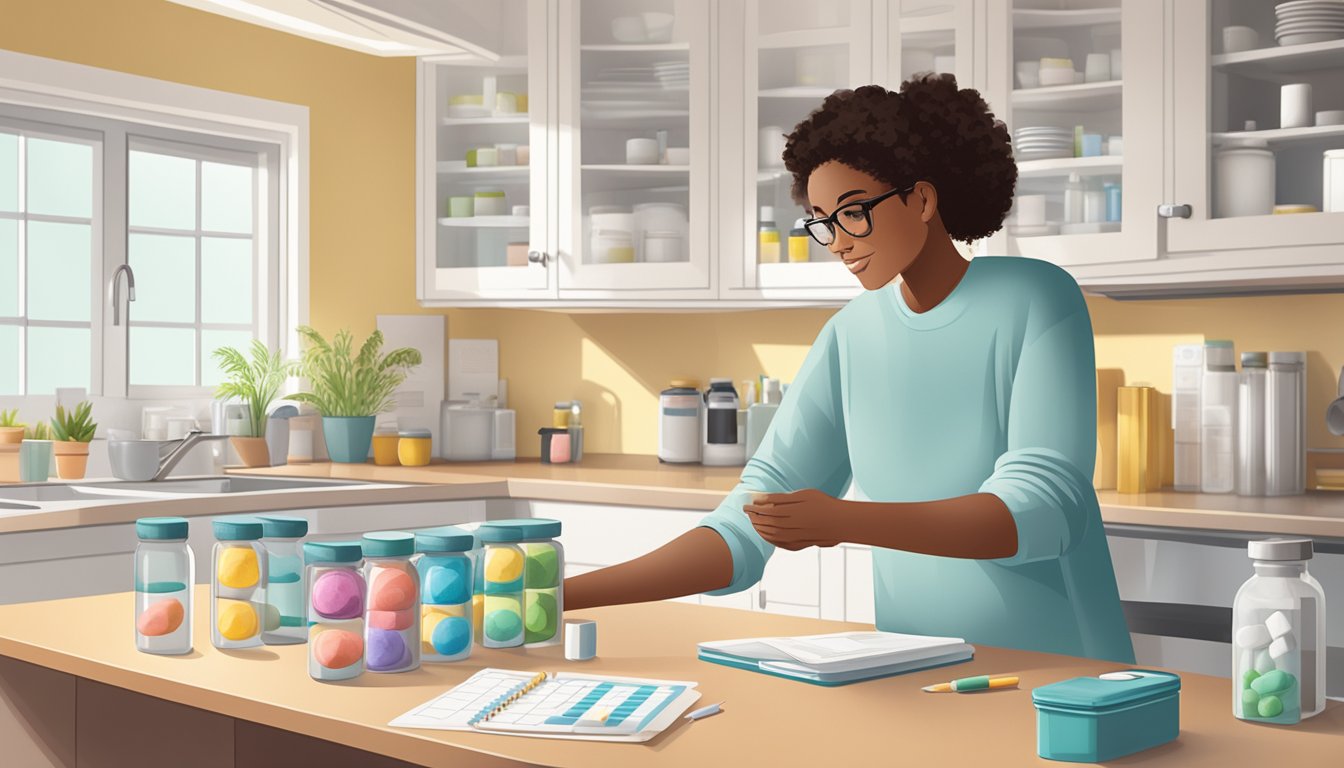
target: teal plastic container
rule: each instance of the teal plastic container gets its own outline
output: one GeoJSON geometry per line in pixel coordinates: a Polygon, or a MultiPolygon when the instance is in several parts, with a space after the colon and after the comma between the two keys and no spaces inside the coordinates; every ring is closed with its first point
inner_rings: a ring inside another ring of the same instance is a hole
{"type": "Polygon", "coordinates": [[[1110,760],[1158,746],[1176,739],[1179,732],[1179,677],[1171,673],[1145,670],[1129,670],[1098,677],[1075,678],[1034,689],[1031,696],[1037,711],[1039,757],[1053,760],[1092,763],[1110,760]]]}

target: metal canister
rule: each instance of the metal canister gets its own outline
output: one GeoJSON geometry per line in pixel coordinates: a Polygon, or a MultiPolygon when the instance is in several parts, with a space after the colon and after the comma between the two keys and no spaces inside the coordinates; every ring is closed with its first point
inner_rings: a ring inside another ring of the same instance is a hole
{"type": "Polygon", "coordinates": [[[1301,352],[1269,352],[1269,369],[1266,380],[1266,420],[1265,425],[1266,447],[1266,471],[1265,494],[1271,496],[1303,494],[1305,486],[1305,354],[1301,352]]]}

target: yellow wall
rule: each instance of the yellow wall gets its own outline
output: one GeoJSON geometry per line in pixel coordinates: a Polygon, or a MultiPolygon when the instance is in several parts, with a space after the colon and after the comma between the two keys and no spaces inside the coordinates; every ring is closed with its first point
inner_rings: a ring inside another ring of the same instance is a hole
{"type": "MultiPolygon", "coordinates": [[[[309,106],[311,122],[311,320],[324,333],[348,326],[359,335],[371,331],[377,313],[420,313],[414,297],[414,191],[415,75],[412,61],[370,57],[156,0],[3,0],[0,48],[309,106]]],[[[537,455],[535,428],[547,424],[553,401],[577,397],[584,402],[590,452],[655,453],[657,436],[656,394],[674,377],[730,376],[737,381],[762,373],[790,380],[830,311],[792,310],[707,314],[570,314],[520,310],[448,310],[449,337],[500,339],[502,376],[509,379],[511,403],[518,411],[519,455],[537,455]]],[[[1099,369],[1112,369],[1128,383],[1144,381],[1169,394],[1171,345],[1213,338],[1233,338],[1238,349],[1300,349],[1308,351],[1308,444],[1313,447],[1344,447],[1344,441],[1325,432],[1322,413],[1336,390],[1336,376],[1344,358],[1344,295],[1127,302],[1090,297],[1099,369]]]]}

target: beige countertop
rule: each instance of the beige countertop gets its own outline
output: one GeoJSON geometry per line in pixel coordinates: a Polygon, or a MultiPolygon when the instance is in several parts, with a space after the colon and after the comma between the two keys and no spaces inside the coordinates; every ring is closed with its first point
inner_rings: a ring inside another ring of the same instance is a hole
{"type": "MultiPolygon", "coordinates": [[[[229,473],[269,476],[324,478],[382,483],[391,487],[359,487],[193,497],[190,506],[177,501],[156,500],[114,505],[8,513],[0,516],[0,533],[131,522],[141,516],[165,514],[214,515],[328,506],[496,498],[510,498],[684,509],[713,510],[736,484],[742,468],[663,464],[651,455],[588,454],[580,464],[544,464],[535,459],[494,462],[452,463],[437,461],[425,467],[383,467],[372,464],[309,463],[268,468],[232,468],[229,473]]],[[[1313,491],[1301,496],[1262,498],[1171,492],[1124,494],[1107,490],[1097,491],[1104,523],[1211,531],[1285,534],[1344,539],[1344,493],[1313,491]]]]}
{"type": "MultiPolygon", "coordinates": [[[[599,659],[583,663],[564,662],[560,648],[493,650],[475,648],[469,660],[393,675],[367,674],[339,685],[314,682],[306,673],[306,645],[221,652],[208,643],[208,586],[197,586],[194,652],[179,658],[137,653],[132,642],[133,594],[125,593],[0,607],[0,655],[225,716],[255,722],[424,765],[681,766],[741,764],[743,758],[760,765],[826,765],[840,759],[847,765],[1050,765],[1036,757],[1036,721],[1029,691],[1050,682],[1116,670],[1118,665],[1073,657],[980,647],[974,660],[963,665],[834,688],[824,688],[697,661],[694,644],[702,640],[862,629],[862,625],[667,602],[579,611],[569,615],[599,622],[599,659]],[[535,671],[573,671],[698,681],[702,705],[725,701],[724,714],[693,723],[681,721],[647,744],[594,743],[460,732],[393,729],[385,723],[488,666],[535,671]],[[991,673],[1020,675],[1020,687],[966,695],[922,694],[919,687],[957,677],[991,673]],[[69,624],[76,616],[81,627],[103,627],[108,631],[77,631],[69,624]]],[[[1177,741],[1120,761],[1154,766],[1331,765],[1344,753],[1344,704],[1329,701],[1325,712],[1295,727],[1261,726],[1237,721],[1231,714],[1231,682],[1225,678],[1182,674],[1181,734],[1177,741]]]]}

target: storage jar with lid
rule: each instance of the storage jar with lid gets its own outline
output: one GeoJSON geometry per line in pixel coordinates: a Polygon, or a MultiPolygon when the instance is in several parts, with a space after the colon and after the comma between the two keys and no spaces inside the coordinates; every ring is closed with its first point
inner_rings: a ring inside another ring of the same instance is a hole
{"type": "Polygon", "coordinates": [[[603,229],[593,229],[591,244],[592,248],[591,259],[593,263],[602,264],[627,263],[633,263],[635,254],[633,237],[631,232],[625,230],[603,229]]]}
{"type": "Polygon", "coordinates": [[[308,671],[313,679],[323,681],[347,680],[359,676],[364,670],[366,584],[362,573],[363,559],[361,542],[308,542],[303,545],[307,591],[308,671]]]}
{"type": "Polygon", "coordinates": [[[476,216],[501,216],[506,215],[507,211],[504,192],[497,190],[477,191],[474,196],[474,211],[476,216]]]}
{"type": "Polygon", "coordinates": [[[660,392],[660,398],[658,458],[663,463],[698,463],[701,458],[701,424],[704,408],[704,403],[696,381],[687,379],[676,379],[671,382],[670,387],[660,392]]]}
{"type": "Polygon", "coordinates": [[[267,514],[258,516],[263,526],[263,542],[267,555],[266,609],[263,622],[262,641],[269,645],[301,644],[307,641],[306,619],[304,611],[303,561],[299,541],[308,533],[308,521],[300,517],[267,514]]]}
{"type": "Polygon", "coordinates": [[[661,230],[646,230],[644,234],[643,247],[643,261],[650,263],[665,263],[683,261],[682,235],[679,231],[661,230]]]}
{"type": "Polygon", "coordinates": [[[745,463],[745,444],[739,440],[738,423],[738,396],[730,378],[710,378],[710,387],[705,394],[705,414],[702,453],[702,463],[707,466],[737,466],[745,463]]]}
{"type": "Polygon", "coordinates": [[[1320,583],[1306,570],[1313,553],[1312,540],[1304,538],[1277,538],[1248,542],[1248,555],[1253,559],[1254,574],[1236,593],[1233,608],[1233,712],[1237,718],[1258,722],[1292,724],[1321,712],[1325,706],[1326,680],[1326,599],[1320,583]]]}
{"type": "Polygon", "coordinates": [[[396,427],[379,427],[372,436],[372,444],[374,463],[379,466],[395,466],[398,462],[398,449],[400,437],[396,427]]]}
{"type": "Polygon", "coordinates": [[[1276,162],[1274,153],[1267,148],[1252,146],[1231,146],[1218,149],[1214,152],[1214,214],[1216,218],[1262,215],[1271,215],[1275,201],[1276,162]]]}
{"type": "Polygon", "coordinates": [[[267,608],[265,590],[268,579],[267,554],[262,544],[263,524],[259,519],[248,517],[227,517],[215,519],[212,524],[216,542],[213,547],[211,576],[211,637],[214,646],[225,650],[261,646],[262,619],[267,608]]]}
{"type": "MultiPolygon", "coordinates": [[[[538,518],[523,518],[488,522],[482,525],[478,532],[484,541],[504,540],[520,548],[523,555],[522,574],[524,643],[529,647],[557,645],[562,641],[564,552],[559,540],[561,521],[538,518]]],[[[486,578],[487,598],[486,610],[487,639],[490,631],[489,586],[499,574],[497,569],[492,573],[488,553],[486,578]]]]}
{"type": "Polygon", "coordinates": [[[367,586],[365,621],[365,668],[372,672],[389,673],[405,672],[419,667],[421,646],[419,574],[411,560],[415,553],[415,539],[411,533],[389,531],[364,534],[361,543],[365,561],[365,579],[367,586]]]}
{"type": "Polygon", "coordinates": [[[524,570],[526,555],[520,544],[524,539],[523,530],[506,526],[497,526],[487,523],[477,529],[476,534],[481,544],[479,566],[475,578],[473,601],[474,624],[477,641],[487,648],[504,648],[521,646],[524,642],[524,570]]]}
{"type": "Polygon", "coordinates": [[[1037,743],[1039,756],[1047,759],[1074,762],[1101,762],[1115,759],[1173,741],[1179,735],[1179,677],[1167,672],[1133,669],[1089,677],[1079,677],[1039,687],[1032,691],[1032,700],[1037,712],[1037,743]]]}
{"type": "Polygon", "coordinates": [[[425,662],[446,662],[462,660],[470,656],[472,643],[474,564],[475,536],[469,531],[452,526],[419,531],[415,535],[416,550],[420,555],[416,563],[421,582],[421,659],[425,662]]]}
{"type": "Polygon", "coordinates": [[[403,429],[399,434],[399,439],[397,445],[397,453],[400,464],[404,466],[424,466],[430,463],[432,452],[432,435],[429,429],[403,429]]]}
{"type": "Polygon", "coordinates": [[[137,545],[134,556],[135,616],[135,647],[142,652],[165,655],[181,655],[192,651],[194,555],[187,541],[189,524],[186,519],[179,517],[150,517],[136,520],[137,545]]]}

